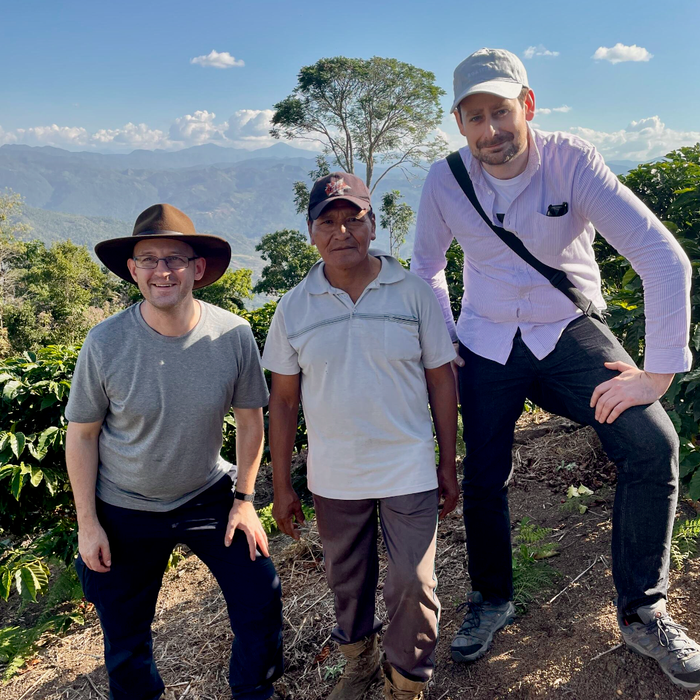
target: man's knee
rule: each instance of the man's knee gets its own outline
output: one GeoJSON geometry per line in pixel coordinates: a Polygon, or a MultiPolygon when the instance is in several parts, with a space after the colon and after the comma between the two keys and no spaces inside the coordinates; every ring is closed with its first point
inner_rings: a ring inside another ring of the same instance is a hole
{"type": "MultiPolygon", "coordinates": [[[[678,472],[679,438],[671,421],[664,409],[658,403],[650,406],[628,409],[629,415],[622,414],[618,420],[628,418],[623,423],[626,431],[616,436],[609,451],[622,470],[647,470],[656,477],[677,478],[678,472]]],[[[609,438],[606,442],[610,444],[609,438]]]]}

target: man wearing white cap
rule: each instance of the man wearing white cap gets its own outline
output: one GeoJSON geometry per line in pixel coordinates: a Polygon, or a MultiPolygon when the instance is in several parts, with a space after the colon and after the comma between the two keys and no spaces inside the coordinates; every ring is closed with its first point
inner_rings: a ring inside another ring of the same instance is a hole
{"type": "Polygon", "coordinates": [[[592,145],[570,134],[541,132],[528,126],[535,113],[535,98],[521,60],[506,50],[480,49],[455,69],[453,111],[467,146],[433,165],[424,184],[411,269],[431,284],[441,304],[445,320],[459,352],[458,371],[467,454],[464,463],[464,513],[472,588],[464,621],[451,646],[453,660],[474,662],[489,650],[495,632],[514,618],[509,514],[507,492],[512,470],[511,455],[514,426],[527,397],[550,411],[594,427],[619,473],[613,516],[613,576],[618,594],[618,619],[625,644],[656,660],[674,683],[690,689],[700,689],[700,649],[666,611],[670,544],[678,490],[678,437],[660,402],[676,373],[689,370],[692,358],[688,348],[691,265],[678,243],[651,211],[619,182],[592,145]],[[644,283],[646,326],[645,370],[639,370],[607,327],[599,310],[605,307],[592,245],[596,229],[630,261],[644,283]],[[454,237],[464,250],[464,293],[459,320],[453,323],[445,278],[446,252],[454,237]]]}

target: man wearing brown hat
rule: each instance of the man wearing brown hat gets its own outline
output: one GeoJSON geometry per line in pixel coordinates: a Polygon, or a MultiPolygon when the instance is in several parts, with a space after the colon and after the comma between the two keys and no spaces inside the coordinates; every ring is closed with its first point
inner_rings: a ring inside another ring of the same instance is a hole
{"type": "Polygon", "coordinates": [[[455,70],[453,113],[468,145],[432,166],[423,187],[411,268],[431,284],[440,301],[447,326],[459,347],[459,381],[467,456],[464,461],[464,514],[472,591],[465,618],[451,645],[454,661],[473,662],[489,651],[495,632],[514,619],[508,487],[512,472],[513,431],[526,397],[550,411],[594,427],[606,451],[618,468],[612,535],[612,571],[617,593],[618,622],[625,645],[657,661],[674,684],[700,690],[700,648],[666,610],[670,549],[678,492],[678,436],[660,402],[675,374],[690,369],[689,333],[691,265],[679,244],[655,215],[616,178],[593,146],[572,134],[543,132],[528,125],[535,115],[535,98],[522,62],[508,50],[482,48],[465,59],[455,70]],[[629,261],[644,285],[646,328],[644,369],[639,369],[611,332],[599,310],[605,306],[593,245],[596,230],[629,261]],[[453,321],[445,277],[445,252],[455,238],[464,250],[464,292],[458,324],[453,321]]]}
{"type": "Polygon", "coordinates": [[[145,299],[92,328],[78,357],[67,409],[66,459],[78,516],[79,555],[76,565],[87,600],[94,603],[103,629],[111,700],[156,700],[165,689],[153,659],[151,625],[165,568],[175,544],[184,543],[209,567],[222,589],[234,634],[229,677],[233,698],[263,700],[273,695],[272,682],[282,674],[280,581],[268,556],[267,539],[253,507],[254,484],[263,446],[262,408],[269,399],[257,348],[249,325],[242,318],[193,298],[192,290],[214,283],[227,269],[231,250],[225,239],[197,233],[189,217],[169,204],[157,204],[144,211],[137,219],[132,236],[101,242],[95,253],[111,271],[138,286],[145,299]],[[223,418],[232,407],[236,423],[237,483],[233,493],[230,466],[220,456],[223,418]]]}
{"type": "Polygon", "coordinates": [[[265,345],[262,364],[273,373],[270,406],[270,442],[274,475],[274,515],[282,531],[298,539],[295,521],[304,522],[300,502],[291,485],[290,464],[301,396],[309,435],[307,472],[323,548],[328,582],[335,595],[336,625],[332,634],[346,660],[344,674],[328,700],[359,700],[381,673],[377,634],[382,625],[374,613],[379,570],[376,536],[381,525],[388,561],[383,593],[390,622],[384,634],[385,698],[420,699],[433,670],[439,608],[435,592],[434,562],[439,499],[444,498],[442,517],[455,508],[458,492],[455,467],[456,399],[450,364],[455,355],[436,300],[428,285],[405,269],[392,257],[368,248],[375,237],[375,221],[367,186],[356,176],[338,171],[316,181],[310,195],[307,229],[322,258],[303,281],[280,300],[265,345]],[[437,471],[429,404],[432,409],[440,455],[437,471]]]}

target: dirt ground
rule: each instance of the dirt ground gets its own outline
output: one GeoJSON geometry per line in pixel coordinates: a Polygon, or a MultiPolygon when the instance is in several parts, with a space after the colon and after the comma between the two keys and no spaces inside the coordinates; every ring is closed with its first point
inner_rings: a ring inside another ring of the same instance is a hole
{"type": "MultiPolygon", "coordinates": [[[[624,650],[616,626],[610,556],[611,518],[615,474],[592,431],[539,413],[522,418],[514,449],[515,474],[509,497],[514,530],[524,516],[552,530],[549,539],[558,543],[559,555],[548,561],[560,574],[551,587],[540,591],[525,613],[497,636],[489,656],[470,666],[451,662],[448,643],[461,622],[462,613],[456,610],[469,589],[460,508],[440,525],[437,563],[438,593],[443,609],[435,675],[425,694],[428,700],[561,698],[583,700],[605,700],[616,698],[683,700],[700,697],[672,685],[653,662],[624,650]],[[568,486],[583,484],[595,491],[586,513],[562,509],[568,486]]],[[[210,700],[230,698],[226,679],[228,650],[231,635],[222,596],[207,569],[193,556],[165,577],[154,624],[155,655],[163,678],[176,699],[210,700]]],[[[273,556],[283,582],[287,671],[277,688],[293,700],[315,700],[327,697],[340,670],[340,656],[329,638],[333,622],[332,598],[326,586],[318,533],[311,527],[298,544],[281,535],[273,540],[273,556]]],[[[90,700],[108,697],[100,629],[93,611],[86,625],[61,639],[47,638],[41,653],[22,674],[0,689],[0,700],[90,700]]],[[[671,576],[670,609],[696,639],[700,639],[700,560],[695,560],[671,576]]],[[[680,504],[680,517],[695,516],[690,503],[680,504]]],[[[382,696],[379,685],[368,694],[368,700],[379,700],[382,696]]],[[[379,596],[378,612],[385,613],[379,596]]]]}

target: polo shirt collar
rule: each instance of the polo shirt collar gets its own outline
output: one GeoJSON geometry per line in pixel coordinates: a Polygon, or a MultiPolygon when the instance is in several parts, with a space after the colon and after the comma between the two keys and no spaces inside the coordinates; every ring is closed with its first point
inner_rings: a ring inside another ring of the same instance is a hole
{"type": "MultiPolygon", "coordinates": [[[[378,249],[369,248],[369,254],[379,258],[382,264],[379,274],[373,281],[369,283],[368,288],[377,288],[381,285],[395,283],[405,278],[406,272],[402,265],[390,255],[378,249]]],[[[332,294],[336,289],[328,281],[324,272],[325,264],[323,260],[319,260],[312,267],[305,280],[305,290],[312,295],[318,295],[326,293],[332,294]]]]}

